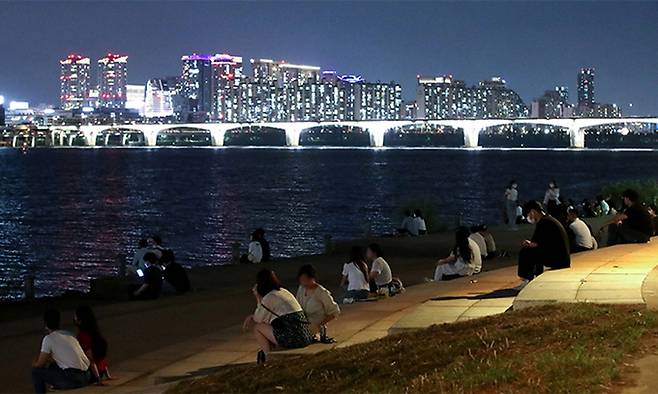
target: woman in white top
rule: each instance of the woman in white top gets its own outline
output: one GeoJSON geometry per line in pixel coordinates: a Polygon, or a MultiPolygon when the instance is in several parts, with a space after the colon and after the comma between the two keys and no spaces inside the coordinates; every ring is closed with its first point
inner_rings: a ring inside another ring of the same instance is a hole
{"type": "Polygon", "coordinates": [[[343,303],[350,303],[356,300],[367,299],[369,295],[370,288],[369,281],[368,269],[362,248],[358,246],[355,246],[351,248],[350,261],[343,266],[341,282],[341,287],[347,286],[347,291],[343,299],[343,303]]]}
{"type": "Polygon", "coordinates": [[[449,257],[439,260],[434,274],[434,281],[453,279],[460,276],[469,276],[474,274],[480,272],[482,266],[482,262],[479,249],[477,245],[473,240],[469,238],[470,232],[468,228],[464,227],[459,227],[456,232],[456,244],[449,257]]]}
{"type": "Polygon", "coordinates": [[[560,190],[558,184],[553,179],[549,184],[549,186],[545,193],[545,196],[543,202],[544,206],[547,210],[548,213],[554,216],[556,211],[557,206],[561,204],[560,199],[560,190]]]}
{"type": "Polygon", "coordinates": [[[509,185],[505,192],[505,210],[507,218],[509,228],[512,230],[518,230],[516,218],[517,219],[516,211],[518,198],[518,186],[516,181],[512,180],[509,185]]]}
{"type": "Polygon", "coordinates": [[[320,332],[320,342],[331,342],[331,339],[326,336],[326,325],[340,314],[340,309],[338,305],[334,300],[331,294],[328,290],[318,283],[316,269],[311,265],[304,265],[299,270],[298,275],[299,287],[296,296],[296,298],[304,311],[310,323],[310,329],[313,334],[320,332]]]}
{"type": "Polygon", "coordinates": [[[286,348],[302,348],[308,346],[312,341],[312,335],[309,329],[309,323],[300,305],[292,294],[287,290],[283,288],[274,272],[268,269],[263,269],[257,273],[257,282],[252,290],[257,302],[257,307],[253,315],[249,315],[244,321],[243,328],[247,330],[253,326],[254,334],[261,349],[258,353],[257,363],[262,364],[266,362],[267,355],[273,346],[280,346],[286,348]]]}
{"type": "Polygon", "coordinates": [[[427,230],[426,223],[423,217],[422,212],[420,209],[415,209],[414,212],[414,226],[417,230],[417,235],[422,235],[427,234],[427,230]]]}

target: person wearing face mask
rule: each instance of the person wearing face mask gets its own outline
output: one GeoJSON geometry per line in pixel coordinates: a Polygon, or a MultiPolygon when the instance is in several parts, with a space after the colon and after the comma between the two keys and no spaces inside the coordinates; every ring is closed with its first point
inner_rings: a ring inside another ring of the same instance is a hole
{"type": "Polygon", "coordinates": [[[516,181],[512,180],[509,185],[505,192],[505,210],[508,223],[509,229],[514,231],[518,229],[517,225],[516,212],[518,197],[518,185],[516,181]]]}
{"type": "Polygon", "coordinates": [[[526,203],[523,210],[529,223],[535,225],[535,230],[531,239],[523,241],[518,259],[518,276],[522,279],[522,283],[515,289],[519,290],[523,289],[530,281],[543,272],[544,266],[555,269],[566,268],[570,267],[570,257],[568,236],[562,224],[551,216],[545,213],[540,203],[536,201],[531,201],[526,203]]]}

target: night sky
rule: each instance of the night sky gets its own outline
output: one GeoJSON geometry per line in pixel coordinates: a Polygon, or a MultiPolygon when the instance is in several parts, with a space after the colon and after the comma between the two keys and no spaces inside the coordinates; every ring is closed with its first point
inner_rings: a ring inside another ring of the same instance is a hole
{"type": "Polygon", "coordinates": [[[618,103],[626,114],[658,114],[658,2],[578,2],[355,2],[72,2],[0,1],[0,30],[2,54],[0,58],[0,92],[9,100],[28,100],[32,103],[59,103],[59,59],[72,51],[90,56],[94,65],[100,56],[110,51],[129,55],[129,83],[143,84],[148,78],[180,74],[180,56],[194,51],[213,53],[226,52],[243,57],[285,59],[290,62],[317,65],[344,73],[362,74],[369,80],[402,82],[405,99],[415,96],[416,74],[430,75],[448,73],[471,84],[494,75],[501,75],[527,102],[556,85],[568,85],[572,103],[576,97],[576,72],[581,65],[596,67],[596,101],[618,103]]]}

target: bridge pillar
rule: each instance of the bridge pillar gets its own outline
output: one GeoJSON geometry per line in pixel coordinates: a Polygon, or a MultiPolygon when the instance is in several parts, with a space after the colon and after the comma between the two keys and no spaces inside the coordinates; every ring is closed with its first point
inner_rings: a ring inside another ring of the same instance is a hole
{"type": "Polygon", "coordinates": [[[224,142],[226,131],[225,129],[213,129],[210,131],[211,135],[211,141],[213,146],[224,146],[224,142]]]}
{"type": "Polygon", "coordinates": [[[569,129],[570,133],[570,148],[577,148],[581,149],[585,148],[585,133],[584,129],[574,125],[569,129]]]}
{"type": "Polygon", "coordinates": [[[483,129],[480,125],[474,124],[467,124],[462,126],[463,131],[464,135],[464,147],[469,148],[477,148],[479,145],[479,134],[483,129]]]}
{"type": "Polygon", "coordinates": [[[298,147],[300,143],[300,137],[302,130],[306,127],[302,126],[298,126],[288,125],[285,128],[286,145],[292,147],[298,147]]]}
{"type": "Polygon", "coordinates": [[[144,136],[145,144],[146,146],[150,146],[150,147],[158,145],[157,144],[157,137],[159,133],[159,130],[155,129],[143,129],[141,130],[144,136]]]}
{"type": "Polygon", "coordinates": [[[368,126],[368,130],[370,139],[370,147],[384,147],[384,138],[385,134],[389,127],[382,125],[374,125],[369,127],[368,126]]]}

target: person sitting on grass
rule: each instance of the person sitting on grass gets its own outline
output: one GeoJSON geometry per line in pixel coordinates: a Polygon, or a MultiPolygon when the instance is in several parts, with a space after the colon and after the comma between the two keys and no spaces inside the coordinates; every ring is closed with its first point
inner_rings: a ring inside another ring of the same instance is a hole
{"type": "Polygon", "coordinates": [[[257,239],[260,244],[262,251],[262,257],[261,262],[267,262],[271,260],[271,250],[269,242],[265,237],[265,230],[262,228],[257,228],[255,232],[257,239]]]}
{"type": "Polygon", "coordinates": [[[32,381],[35,393],[39,394],[47,392],[48,386],[52,386],[55,390],[65,390],[79,388],[89,385],[90,379],[90,362],[76,338],[69,333],[60,329],[61,314],[58,310],[51,309],[44,312],[44,323],[48,333],[42,340],[40,352],[32,364],[32,381]]]}
{"type": "Polygon", "coordinates": [[[653,226],[651,218],[647,209],[640,202],[640,197],[637,191],[630,189],[626,189],[622,194],[625,210],[621,213],[616,214],[608,223],[608,245],[636,243],[647,243],[653,233],[653,226]]]}
{"type": "Polygon", "coordinates": [[[408,209],[404,211],[404,217],[397,231],[399,235],[411,235],[411,233],[413,225],[413,220],[412,211],[408,209]]]}
{"type": "Polygon", "coordinates": [[[570,240],[571,252],[575,253],[592,250],[596,248],[596,241],[588,225],[578,217],[578,211],[573,207],[569,207],[567,212],[568,214],[568,232],[570,240]]]}
{"type": "Polygon", "coordinates": [[[457,229],[455,235],[455,246],[448,257],[438,260],[434,275],[434,281],[438,281],[454,279],[459,277],[472,275],[476,272],[480,272],[482,265],[481,255],[478,246],[470,237],[470,230],[466,227],[461,226],[457,229]]]}
{"type": "Polygon", "coordinates": [[[525,204],[524,209],[527,219],[530,224],[535,224],[535,229],[531,239],[523,241],[520,249],[518,260],[518,276],[522,279],[522,283],[515,289],[521,291],[530,281],[543,272],[545,266],[554,269],[566,268],[570,267],[569,241],[566,231],[560,222],[551,216],[545,213],[540,203],[536,201],[531,201],[525,204]]]}
{"type": "Polygon", "coordinates": [[[162,289],[163,279],[163,275],[161,270],[158,266],[158,259],[155,253],[151,252],[145,254],[144,259],[147,268],[142,271],[138,271],[138,275],[141,273],[142,284],[131,293],[131,298],[134,300],[148,300],[157,299],[160,295],[162,289]]]}
{"type": "Polygon", "coordinates": [[[393,279],[391,269],[389,265],[383,257],[383,251],[380,245],[372,242],[368,247],[366,251],[366,259],[371,263],[371,267],[369,275],[369,280],[375,283],[374,284],[377,292],[384,291],[390,294],[392,291],[392,283],[393,279]]]}
{"type": "Polygon", "coordinates": [[[622,195],[626,209],[621,213],[616,214],[606,225],[608,226],[608,245],[639,243],[644,243],[649,242],[649,239],[653,233],[653,225],[647,208],[640,203],[640,195],[634,189],[625,189],[622,195]]]}
{"type": "MultiPolygon", "coordinates": [[[[478,246],[482,260],[486,259],[488,254],[488,250],[485,238],[478,232],[478,226],[472,226],[470,229],[471,233],[469,238],[473,240],[478,246]]],[[[479,272],[474,272],[477,273],[479,272]]]]}
{"type": "Polygon", "coordinates": [[[256,284],[252,289],[257,305],[255,312],[247,317],[243,324],[243,329],[247,330],[253,327],[253,331],[260,348],[257,357],[257,364],[264,364],[271,349],[275,346],[291,349],[305,347],[312,343],[313,337],[309,329],[310,324],[301,306],[294,296],[289,291],[282,287],[275,273],[269,269],[263,269],[257,273],[256,284]]]}
{"type": "Polygon", "coordinates": [[[358,246],[353,246],[350,255],[350,261],[343,266],[341,281],[340,283],[341,287],[348,287],[343,299],[343,303],[351,303],[358,300],[368,299],[370,290],[368,268],[365,260],[362,248],[358,246]]]}
{"type": "Polygon", "coordinates": [[[263,256],[263,251],[261,243],[259,241],[259,233],[256,231],[254,231],[251,236],[251,241],[248,246],[248,253],[241,256],[241,263],[261,263],[263,256]]]}
{"type": "Polygon", "coordinates": [[[148,241],[145,239],[140,239],[138,243],[138,248],[135,250],[132,264],[128,267],[127,274],[134,275],[138,269],[144,270],[146,267],[143,258],[145,254],[149,252],[148,241]]]}
{"type": "Polygon", "coordinates": [[[78,307],[75,312],[74,319],[75,323],[78,328],[77,339],[86,356],[90,361],[90,370],[92,380],[100,385],[104,379],[111,379],[107,361],[107,357],[108,345],[98,326],[97,320],[92,310],[89,306],[84,305],[78,307]]]}
{"type": "Polygon", "coordinates": [[[499,255],[498,254],[497,247],[494,238],[492,234],[488,229],[487,225],[483,224],[478,226],[477,231],[484,239],[485,241],[487,252],[487,259],[492,259],[499,255]]]}
{"type": "Polygon", "coordinates": [[[315,268],[311,265],[304,265],[299,270],[298,275],[299,287],[296,296],[296,298],[306,315],[310,323],[310,331],[314,334],[320,333],[320,342],[325,343],[330,343],[334,341],[326,335],[326,327],[328,323],[336,318],[340,313],[340,309],[338,305],[334,300],[329,290],[328,290],[318,283],[318,277],[315,268]]]}
{"type": "Polygon", "coordinates": [[[183,294],[191,291],[191,284],[185,268],[175,261],[175,256],[172,250],[167,249],[163,251],[162,257],[159,262],[164,272],[163,273],[164,281],[173,288],[176,294],[183,294]]]}
{"type": "Polygon", "coordinates": [[[415,209],[414,212],[413,223],[413,227],[416,231],[418,236],[419,235],[423,235],[427,234],[427,230],[426,223],[421,210],[419,209],[415,209]]]}

